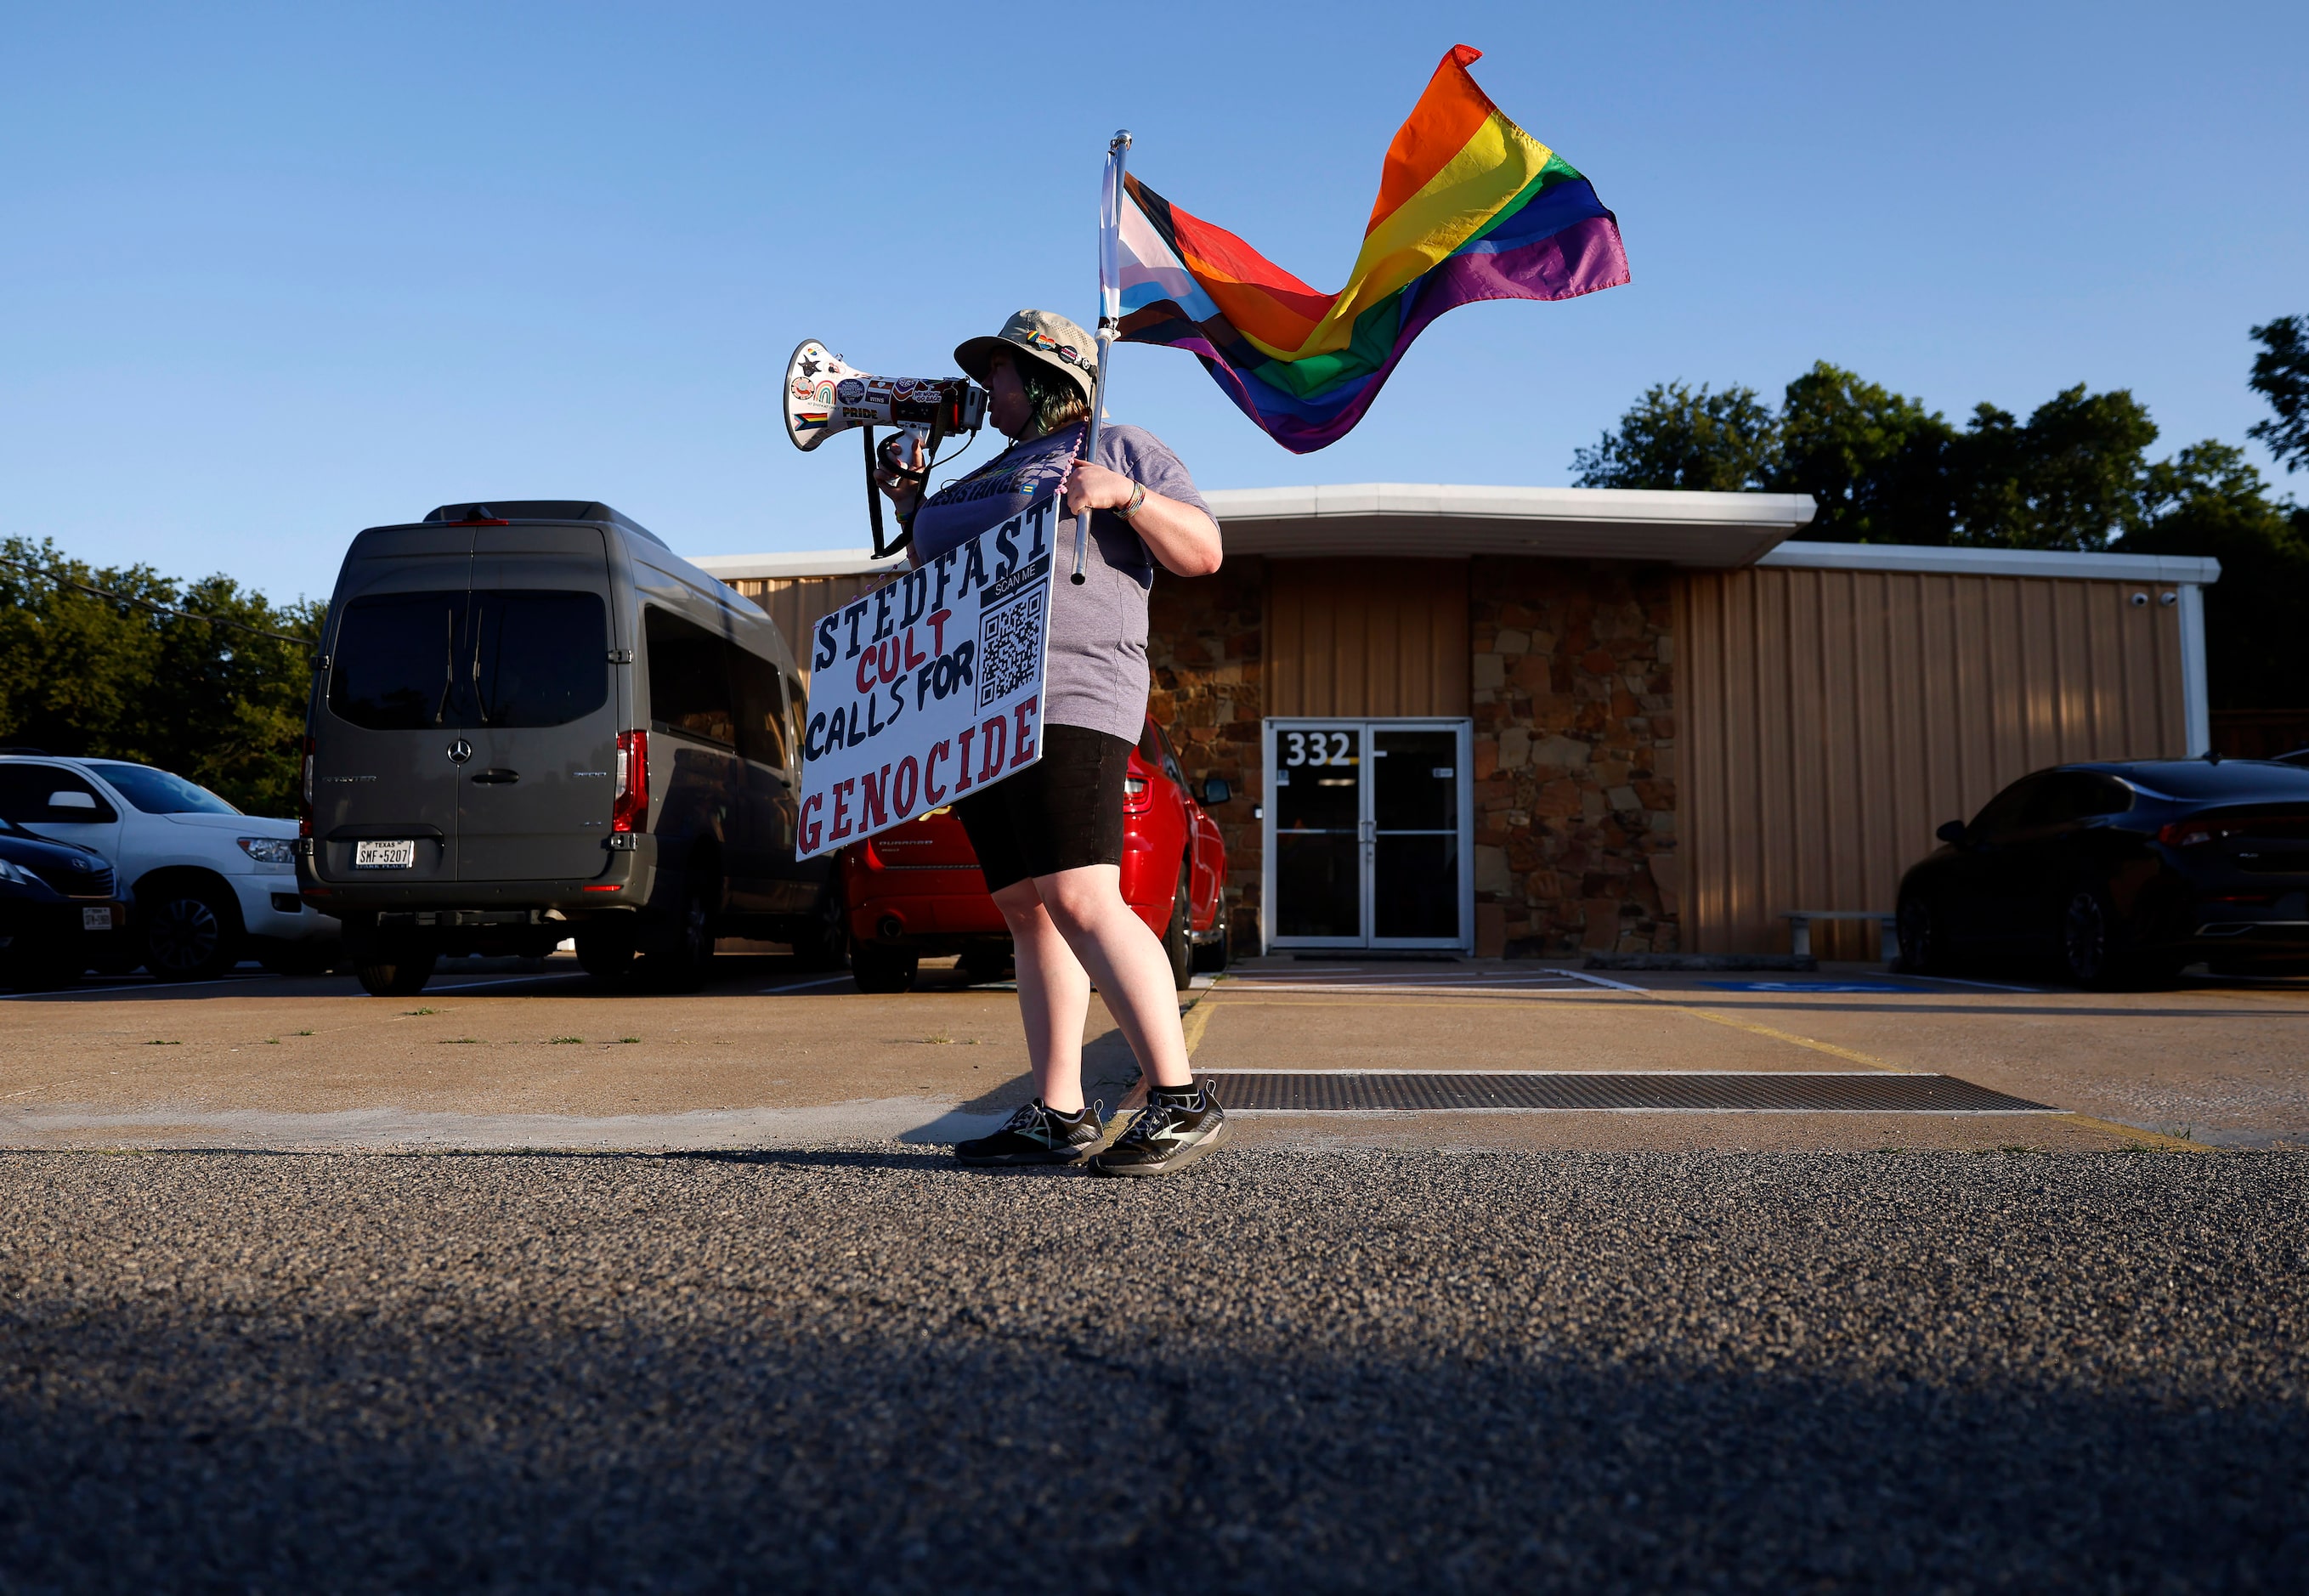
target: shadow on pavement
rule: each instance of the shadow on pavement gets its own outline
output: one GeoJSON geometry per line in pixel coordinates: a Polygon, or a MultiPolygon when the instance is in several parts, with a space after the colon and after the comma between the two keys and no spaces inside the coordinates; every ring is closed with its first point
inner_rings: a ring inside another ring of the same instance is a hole
{"type": "Polygon", "coordinates": [[[2098,1394],[1993,1378],[1953,1387],[1927,1369],[1878,1382],[1711,1367],[1704,1352],[1631,1367],[1381,1339],[1351,1356],[1310,1346],[1244,1353],[1177,1327],[1126,1338],[1093,1324],[1024,1327],[957,1281],[952,1313],[928,1318],[861,1301],[797,1315],[775,1304],[693,1326],[622,1316],[554,1324],[436,1305],[411,1322],[215,1323],[181,1329],[131,1307],[104,1310],[73,1326],[11,1325],[12,1377],[0,1382],[0,1562],[14,1589],[1018,1590],[1063,1581],[1079,1590],[1484,1590],[1675,1588],[2291,1589],[2308,1552],[2309,1417],[2279,1400],[2205,1408],[2147,1389],[2098,1394]]]}
{"type": "Polygon", "coordinates": [[[0,1158],[0,1590],[1274,1591],[2297,1589],[2309,1545],[2309,1406],[2304,1406],[2302,1217],[2309,1164],[2289,1156],[1234,1155],[1173,1183],[990,1179],[924,1153],[886,1148],[618,1157],[0,1158]]]}

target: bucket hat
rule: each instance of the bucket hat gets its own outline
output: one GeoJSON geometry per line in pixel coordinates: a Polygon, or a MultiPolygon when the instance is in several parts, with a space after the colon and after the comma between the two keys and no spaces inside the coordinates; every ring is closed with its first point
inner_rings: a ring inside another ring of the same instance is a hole
{"type": "Polygon", "coordinates": [[[1038,360],[1072,380],[1088,403],[1094,399],[1096,346],[1090,334],[1069,318],[1042,310],[1023,309],[1011,315],[997,335],[970,339],[956,348],[955,360],[969,376],[982,384],[987,382],[992,354],[1004,347],[1038,360]]]}

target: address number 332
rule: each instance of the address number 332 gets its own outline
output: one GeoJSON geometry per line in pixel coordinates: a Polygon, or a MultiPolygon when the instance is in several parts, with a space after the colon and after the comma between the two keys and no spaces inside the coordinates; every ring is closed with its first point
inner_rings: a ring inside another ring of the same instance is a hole
{"type": "Polygon", "coordinates": [[[1353,752],[1355,738],[1351,732],[1290,731],[1282,734],[1286,743],[1283,763],[1287,766],[1352,765],[1356,763],[1353,752]]]}

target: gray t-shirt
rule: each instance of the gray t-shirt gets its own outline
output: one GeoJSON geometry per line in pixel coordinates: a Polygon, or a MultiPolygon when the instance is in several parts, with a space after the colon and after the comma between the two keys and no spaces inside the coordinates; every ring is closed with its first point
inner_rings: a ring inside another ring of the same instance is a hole
{"type": "MultiPolygon", "coordinates": [[[[1103,510],[1093,514],[1085,584],[1073,584],[1074,521],[1064,518],[1054,530],[1053,595],[1043,717],[1047,722],[1084,727],[1137,742],[1142,731],[1150,681],[1146,660],[1147,600],[1156,566],[1145,543],[1122,518],[1103,510]]],[[[918,566],[1017,513],[1056,483],[1081,446],[1084,427],[1079,423],[1017,444],[924,502],[913,522],[912,560],[918,566]]],[[[1155,436],[1134,426],[1109,424],[1101,427],[1097,462],[1130,478],[1152,492],[1209,513],[1185,467],[1155,436]]]]}

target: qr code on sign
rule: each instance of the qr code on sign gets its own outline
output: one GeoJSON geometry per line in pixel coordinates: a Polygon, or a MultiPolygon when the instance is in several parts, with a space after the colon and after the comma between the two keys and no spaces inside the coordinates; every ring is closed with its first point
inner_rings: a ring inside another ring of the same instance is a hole
{"type": "Polygon", "coordinates": [[[1035,681],[1040,670],[1043,654],[1042,619],[1045,593],[1039,586],[1022,598],[982,616],[978,637],[978,705],[982,710],[1035,681]]]}

